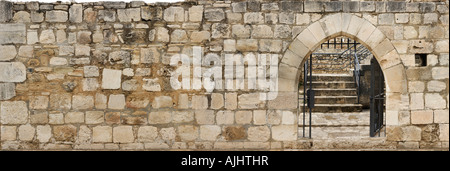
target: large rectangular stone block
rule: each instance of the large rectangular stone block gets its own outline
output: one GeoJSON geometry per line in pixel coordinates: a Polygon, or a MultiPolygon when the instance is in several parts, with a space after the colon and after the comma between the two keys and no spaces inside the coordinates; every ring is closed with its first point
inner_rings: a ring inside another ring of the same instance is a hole
{"type": "Polygon", "coordinates": [[[25,44],[26,42],[26,25],[24,24],[0,24],[0,44],[6,44],[10,43],[19,44],[25,44]]]}
{"type": "Polygon", "coordinates": [[[0,82],[22,82],[26,80],[26,69],[24,64],[20,62],[0,62],[0,82]]]}
{"type": "Polygon", "coordinates": [[[4,1],[0,1],[0,22],[5,22],[9,21],[12,17],[13,11],[13,4],[12,2],[4,1]]]}

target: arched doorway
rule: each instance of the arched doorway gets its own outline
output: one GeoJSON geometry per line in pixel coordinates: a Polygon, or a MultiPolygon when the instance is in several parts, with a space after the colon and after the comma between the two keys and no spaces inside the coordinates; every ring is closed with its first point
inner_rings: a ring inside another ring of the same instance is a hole
{"type": "Polygon", "coordinates": [[[299,79],[299,125],[301,128],[298,133],[303,138],[310,138],[313,134],[315,139],[363,139],[368,137],[381,136],[385,136],[385,122],[384,118],[385,108],[385,89],[384,76],[379,64],[370,51],[363,45],[356,41],[344,36],[340,36],[329,39],[323,43],[310,55],[308,59],[304,60],[302,73],[299,79]]]}
{"type": "Polygon", "coordinates": [[[365,46],[371,52],[378,63],[385,77],[386,95],[385,107],[386,111],[385,117],[385,121],[387,128],[398,125],[399,110],[402,110],[401,99],[402,95],[407,94],[407,82],[405,69],[396,50],[389,39],[378,29],[368,21],[355,15],[344,13],[340,13],[327,16],[313,23],[303,30],[293,41],[285,52],[283,57],[280,62],[279,67],[279,92],[284,92],[293,94],[298,92],[299,79],[302,72],[304,62],[313,52],[319,46],[331,38],[345,36],[354,40],[365,46]],[[295,73],[285,71],[296,71],[295,73]]]}

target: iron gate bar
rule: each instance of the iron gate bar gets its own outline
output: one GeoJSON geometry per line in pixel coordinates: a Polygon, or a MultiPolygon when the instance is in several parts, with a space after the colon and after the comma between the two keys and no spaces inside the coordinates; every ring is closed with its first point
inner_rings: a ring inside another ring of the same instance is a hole
{"type": "MultiPolygon", "coordinates": [[[[311,131],[312,115],[312,109],[313,108],[309,107],[309,136],[310,140],[312,138],[311,136],[312,132],[311,131]]],[[[309,65],[310,69],[310,90],[312,90],[312,53],[310,56],[310,61],[309,65]]]]}

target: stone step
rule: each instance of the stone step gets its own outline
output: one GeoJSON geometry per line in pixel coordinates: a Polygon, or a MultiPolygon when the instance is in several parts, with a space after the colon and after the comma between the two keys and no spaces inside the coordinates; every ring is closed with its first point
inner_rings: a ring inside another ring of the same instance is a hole
{"type": "MultiPolygon", "coordinates": [[[[315,99],[315,103],[318,104],[356,104],[357,102],[357,96],[316,96],[315,99]]],[[[299,96],[299,102],[302,106],[303,105],[303,94],[299,96]]]]}
{"type": "MultiPolygon", "coordinates": [[[[312,108],[312,112],[335,113],[350,112],[361,112],[363,106],[360,104],[315,104],[315,106],[316,107],[312,108]]],[[[302,113],[303,109],[303,103],[301,103],[300,106],[300,110],[302,113]]],[[[306,112],[309,112],[309,108],[306,107],[306,112]]]]}
{"type": "Polygon", "coordinates": [[[319,88],[313,88],[314,92],[315,90],[315,94],[316,98],[318,96],[357,96],[357,92],[356,89],[337,89],[319,88]]]}
{"type": "MultiPolygon", "coordinates": [[[[313,80],[312,85],[312,87],[315,88],[328,88],[341,89],[356,88],[356,86],[355,82],[351,81],[322,81],[314,82],[313,80]]],[[[309,84],[307,84],[307,87],[309,87],[309,84]]]]}
{"type": "MultiPolygon", "coordinates": [[[[313,74],[312,79],[313,82],[318,81],[347,81],[349,82],[354,80],[352,75],[346,74],[313,74]]],[[[308,75],[308,79],[309,81],[309,77],[308,75]]]]}
{"type": "Polygon", "coordinates": [[[316,96],[315,99],[315,103],[318,104],[356,104],[357,102],[357,96],[316,96]]]}
{"type": "MultiPolygon", "coordinates": [[[[315,140],[340,140],[338,139],[346,140],[353,139],[351,140],[371,139],[369,131],[371,131],[370,130],[369,126],[338,126],[334,127],[312,126],[311,129],[311,138],[315,140]]],[[[299,138],[303,138],[303,127],[299,126],[298,129],[298,134],[299,138]]],[[[310,136],[309,135],[309,128],[307,125],[304,132],[306,137],[310,136]]],[[[385,137],[384,130],[382,130],[381,133],[380,138],[384,138],[385,137]]],[[[375,139],[379,137],[374,137],[375,139]]]]}
{"type": "MultiPolygon", "coordinates": [[[[311,114],[312,118],[311,120],[311,124],[313,127],[328,126],[334,126],[332,127],[341,126],[369,126],[370,120],[370,112],[369,110],[365,110],[361,112],[357,112],[335,113],[328,113],[316,112],[311,114]]],[[[301,126],[303,125],[303,113],[301,112],[298,117],[298,125],[301,126]]],[[[309,113],[305,113],[305,125],[308,126],[309,124],[309,113]]]]}

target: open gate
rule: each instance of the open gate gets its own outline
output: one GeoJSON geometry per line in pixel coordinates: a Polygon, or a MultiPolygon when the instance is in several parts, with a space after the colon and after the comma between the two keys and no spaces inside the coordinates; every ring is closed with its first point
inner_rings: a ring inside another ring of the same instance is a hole
{"type": "Polygon", "coordinates": [[[374,138],[377,134],[379,137],[384,126],[385,99],[385,86],[384,77],[383,73],[379,64],[374,57],[371,61],[371,65],[370,96],[370,136],[374,138]]]}

